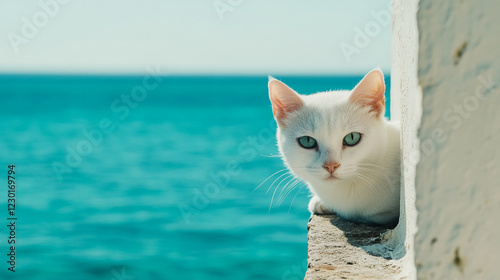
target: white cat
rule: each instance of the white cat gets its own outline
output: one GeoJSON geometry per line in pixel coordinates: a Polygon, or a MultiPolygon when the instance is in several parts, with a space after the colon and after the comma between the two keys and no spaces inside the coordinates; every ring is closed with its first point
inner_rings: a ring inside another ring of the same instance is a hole
{"type": "Polygon", "coordinates": [[[400,150],[399,125],[384,119],[385,103],[384,95],[385,89],[384,77],[380,70],[376,69],[366,75],[352,91],[328,91],[306,96],[297,93],[282,82],[270,77],[268,87],[274,115],[278,125],[277,138],[280,152],[287,167],[298,177],[307,183],[313,196],[309,204],[309,212],[321,214],[335,213],[343,218],[360,222],[382,224],[396,223],[399,215],[400,187],[400,150]]]}

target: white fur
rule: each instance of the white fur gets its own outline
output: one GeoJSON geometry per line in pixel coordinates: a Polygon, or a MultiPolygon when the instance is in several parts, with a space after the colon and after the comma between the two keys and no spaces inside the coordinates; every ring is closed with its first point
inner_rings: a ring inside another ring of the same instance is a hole
{"type": "Polygon", "coordinates": [[[278,122],[277,140],[280,152],[287,167],[298,177],[307,183],[313,196],[309,204],[309,212],[323,214],[333,212],[346,219],[362,222],[384,224],[396,222],[399,215],[400,171],[400,153],[399,126],[370,111],[368,107],[356,103],[349,99],[352,91],[329,91],[306,96],[300,94],[303,104],[301,108],[288,114],[285,120],[278,122]],[[305,149],[298,145],[296,138],[309,135],[318,141],[318,149],[305,149]],[[343,137],[352,132],[362,133],[362,139],[355,147],[343,147],[343,137]],[[328,161],[340,162],[340,166],[334,173],[336,179],[327,179],[331,174],[321,166],[328,161]]]}

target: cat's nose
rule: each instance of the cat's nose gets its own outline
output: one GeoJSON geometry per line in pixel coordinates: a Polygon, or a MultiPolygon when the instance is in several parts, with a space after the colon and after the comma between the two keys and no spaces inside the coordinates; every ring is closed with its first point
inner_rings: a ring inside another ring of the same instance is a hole
{"type": "Polygon", "coordinates": [[[328,171],[328,172],[333,174],[333,173],[340,165],[340,163],[334,162],[326,162],[323,166],[324,169],[328,171]]]}

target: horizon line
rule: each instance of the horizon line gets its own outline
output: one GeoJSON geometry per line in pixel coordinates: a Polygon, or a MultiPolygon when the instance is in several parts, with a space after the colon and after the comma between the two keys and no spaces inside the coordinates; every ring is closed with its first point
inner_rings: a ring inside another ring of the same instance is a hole
{"type": "MultiPolygon", "coordinates": [[[[194,72],[192,73],[180,72],[178,73],[162,73],[161,77],[220,77],[263,77],[267,78],[270,74],[271,76],[292,77],[342,77],[363,76],[367,74],[355,72],[349,73],[326,73],[322,72],[314,73],[260,73],[227,73],[223,72],[219,73],[214,73],[194,72]]],[[[56,76],[89,77],[139,77],[149,75],[148,73],[138,72],[96,72],[4,72],[0,71],[0,76],[56,76]]],[[[383,73],[385,77],[390,77],[391,72],[388,71],[383,73]]]]}

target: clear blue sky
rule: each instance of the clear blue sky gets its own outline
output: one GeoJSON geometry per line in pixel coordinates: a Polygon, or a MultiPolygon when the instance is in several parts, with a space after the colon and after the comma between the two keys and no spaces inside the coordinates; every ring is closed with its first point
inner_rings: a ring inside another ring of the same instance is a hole
{"type": "Polygon", "coordinates": [[[377,19],[373,14],[388,10],[389,0],[379,1],[370,0],[348,1],[324,0],[311,1],[189,0],[144,0],[140,1],[120,0],[66,0],[16,1],[0,0],[0,72],[124,73],[143,73],[147,65],[159,65],[163,72],[179,74],[343,74],[364,73],[378,65],[387,73],[390,68],[390,24],[377,19]],[[371,26],[371,34],[363,45],[355,44],[356,28],[363,30],[371,26]],[[342,44],[357,47],[357,52],[348,57],[342,49],[342,44]],[[232,10],[217,13],[214,3],[222,9],[233,2],[232,10]],[[41,7],[39,3],[53,3],[47,8],[41,7]],[[35,26],[36,32],[29,28],[30,23],[35,26]],[[380,27],[379,32],[374,24],[380,27]]]}

